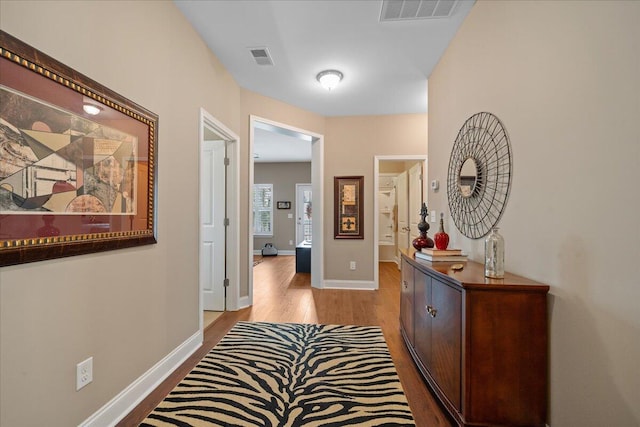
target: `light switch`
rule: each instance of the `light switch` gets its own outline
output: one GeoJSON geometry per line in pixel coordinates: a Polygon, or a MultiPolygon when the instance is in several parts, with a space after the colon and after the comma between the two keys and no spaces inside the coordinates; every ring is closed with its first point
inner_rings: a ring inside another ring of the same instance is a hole
{"type": "Polygon", "coordinates": [[[293,214],[291,213],[288,214],[288,219],[292,219],[293,218],[293,214]]]}

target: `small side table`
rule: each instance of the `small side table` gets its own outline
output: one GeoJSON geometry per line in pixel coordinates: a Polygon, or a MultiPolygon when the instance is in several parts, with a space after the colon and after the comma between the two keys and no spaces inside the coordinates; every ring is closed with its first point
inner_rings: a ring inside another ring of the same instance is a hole
{"type": "Polygon", "coordinates": [[[296,273],[311,273],[311,242],[304,241],[297,246],[296,247],[296,273]]]}

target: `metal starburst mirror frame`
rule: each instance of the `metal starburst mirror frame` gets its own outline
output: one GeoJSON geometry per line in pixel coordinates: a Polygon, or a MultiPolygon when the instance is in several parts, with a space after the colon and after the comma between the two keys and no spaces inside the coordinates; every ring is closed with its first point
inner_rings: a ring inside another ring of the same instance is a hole
{"type": "Polygon", "coordinates": [[[497,224],[503,212],[509,193],[512,173],[511,169],[512,155],[509,139],[503,125],[497,117],[487,112],[480,112],[467,119],[459,131],[453,146],[448,169],[447,192],[450,211],[455,224],[461,233],[469,238],[476,239],[483,237],[497,224]],[[463,166],[467,162],[475,167],[475,179],[469,184],[462,175],[463,166]]]}

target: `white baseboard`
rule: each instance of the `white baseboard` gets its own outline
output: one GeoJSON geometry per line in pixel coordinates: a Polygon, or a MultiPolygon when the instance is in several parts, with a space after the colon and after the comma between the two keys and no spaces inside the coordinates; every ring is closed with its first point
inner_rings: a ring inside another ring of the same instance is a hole
{"type": "Polygon", "coordinates": [[[323,289],[333,289],[356,290],[376,290],[375,282],[371,281],[340,280],[324,280],[323,285],[323,289]]]}
{"type": "Polygon", "coordinates": [[[249,307],[251,304],[248,296],[243,296],[245,297],[240,297],[238,301],[238,310],[249,307]]]}
{"type": "Polygon", "coordinates": [[[122,391],[110,401],[79,425],[81,427],[99,427],[114,426],[123,418],[148,395],[202,345],[203,339],[203,335],[202,331],[198,331],[180,345],[122,391]]]}

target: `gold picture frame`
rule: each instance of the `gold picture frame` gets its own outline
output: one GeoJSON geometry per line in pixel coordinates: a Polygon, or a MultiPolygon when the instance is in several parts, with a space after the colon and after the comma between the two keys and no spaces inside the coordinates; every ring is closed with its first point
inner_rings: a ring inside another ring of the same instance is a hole
{"type": "Polygon", "coordinates": [[[0,143],[3,148],[0,153],[0,266],[4,266],[156,243],[156,212],[157,140],[158,116],[133,102],[8,34],[0,29],[0,143]]]}

